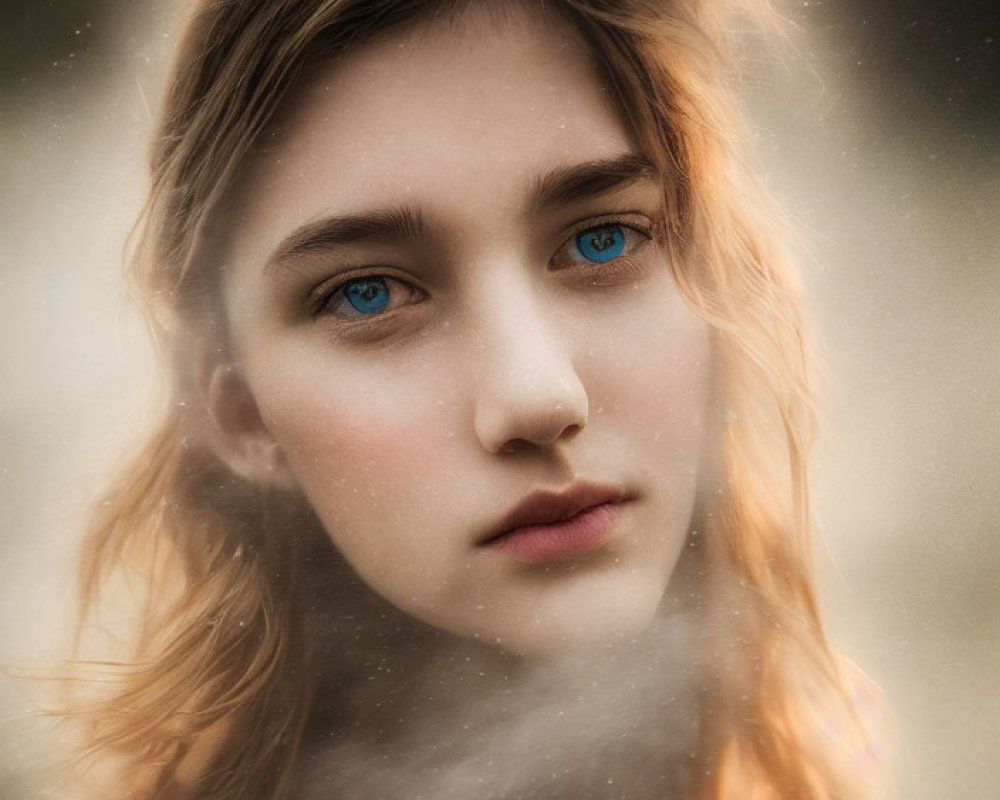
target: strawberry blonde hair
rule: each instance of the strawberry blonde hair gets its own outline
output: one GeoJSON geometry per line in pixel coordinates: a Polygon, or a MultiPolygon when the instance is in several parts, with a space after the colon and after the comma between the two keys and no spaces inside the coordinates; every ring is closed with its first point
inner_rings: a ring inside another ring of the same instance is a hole
{"type": "MultiPolygon", "coordinates": [[[[197,386],[213,347],[226,346],[211,251],[220,200],[232,187],[253,146],[305,69],[389,30],[459,10],[473,0],[201,0],[193,8],[171,78],[152,149],[150,194],[138,225],[128,278],[170,372],[171,396],[154,433],[100,503],[84,548],[81,601],[83,620],[92,620],[116,574],[136,575],[146,604],[122,663],[100,665],[80,659],[81,670],[110,680],[110,689],[74,706],[88,752],[132,775],[126,797],[285,798],[312,700],[308,581],[302,578],[318,561],[309,537],[287,534],[316,524],[304,511],[234,477],[213,454],[197,386]]],[[[537,3],[574,26],[609,79],[640,145],[662,172],[670,262],[681,293],[713,330],[717,377],[720,479],[704,513],[703,528],[738,621],[725,622],[731,646],[719,662],[718,692],[705,701],[698,757],[704,776],[698,798],[792,797],[813,800],[866,797],[857,759],[866,757],[867,740],[845,671],[828,647],[817,610],[810,561],[806,452],[813,432],[813,408],[799,288],[775,234],[774,215],[745,162],[742,123],[732,99],[732,23],[735,18],[770,23],[766,2],[717,0],[541,0],[537,3]]]]}

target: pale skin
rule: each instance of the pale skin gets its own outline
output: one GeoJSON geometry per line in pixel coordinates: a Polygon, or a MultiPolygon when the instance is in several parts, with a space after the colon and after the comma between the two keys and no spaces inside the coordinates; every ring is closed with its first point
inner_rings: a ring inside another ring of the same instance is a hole
{"type": "Polygon", "coordinates": [[[433,25],[391,35],[311,72],[254,158],[235,203],[222,292],[232,346],[207,385],[221,453],[237,473],[303,494],[337,548],[368,585],[392,604],[436,628],[529,655],[620,641],[644,630],[658,610],[690,530],[708,439],[712,355],[709,331],[678,294],[663,247],[661,184],[615,107],[610,89],[573,33],[554,23],[519,11],[497,28],[473,8],[455,25],[433,25]],[[607,535],[595,549],[527,564],[481,542],[509,510],[534,491],[560,492],[585,482],[617,493],[607,535]],[[589,260],[582,249],[595,237],[615,237],[621,253],[606,261],[589,260]],[[348,292],[377,291],[376,304],[355,308],[348,292]]]}

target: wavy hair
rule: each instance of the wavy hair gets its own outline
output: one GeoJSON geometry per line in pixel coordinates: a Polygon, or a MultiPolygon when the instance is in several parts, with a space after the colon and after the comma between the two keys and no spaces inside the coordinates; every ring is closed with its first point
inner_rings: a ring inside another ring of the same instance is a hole
{"type": "MultiPolygon", "coordinates": [[[[83,551],[81,618],[92,619],[115,574],[137,575],[144,604],[126,655],[115,665],[79,661],[86,673],[112,677],[109,689],[76,707],[87,751],[119,764],[132,776],[123,797],[285,798],[312,700],[308,584],[301,576],[321,562],[308,536],[273,534],[316,526],[307,513],[235,478],[212,453],[197,399],[198,341],[224,342],[210,252],[217,206],[297,79],[309,66],[405,25],[458,11],[473,0],[200,0],[192,10],[167,90],[151,155],[152,186],[136,230],[128,279],[168,369],[170,393],[153,436],[116,480],[98,508],[83,551]]],[[[816,800],[864,797],[856,759],[868,745],[848,676],[826,643],[817,609],[810,562],[807,452],[813,433],[813,401],[800,290],[782,247],[775,215],[748,162],[743,125],[733,97],[733,19],[770,23],[774,15],[763,0],[537,0],[574,26],[611,82],[638,142],[662,173],[670,262],[681,293],[714,330],[719,402],[721,486],[709,501],[705,520],[720,573],[741,613],[726,629],[735,643],[720,666],[720,690],[702,709],[699,799],[790,797],[816,800]]]]}

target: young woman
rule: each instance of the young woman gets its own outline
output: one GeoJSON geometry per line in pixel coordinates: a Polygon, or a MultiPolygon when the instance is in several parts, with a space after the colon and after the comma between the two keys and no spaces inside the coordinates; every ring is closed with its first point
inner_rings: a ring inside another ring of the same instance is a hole
{"type": "Polygon", "coordinates": [[[130,279],[170,368],[171,397],[156,434],[100,505],[83,564],[84,639],[106,609],[138,608],[120,663],[95,665],[101,690],[78,705],[94,796],[142,798],[757,798],[860,798],[876,793],[864,696],[824,643],[809,568],[805,454],[812,422],[799,296],[739,148],[740,123],[727,94],[729,9],[722,0],[483,2],[472,0],[265,0],[200,3],[193,9],[163,109],[130,279]]]}

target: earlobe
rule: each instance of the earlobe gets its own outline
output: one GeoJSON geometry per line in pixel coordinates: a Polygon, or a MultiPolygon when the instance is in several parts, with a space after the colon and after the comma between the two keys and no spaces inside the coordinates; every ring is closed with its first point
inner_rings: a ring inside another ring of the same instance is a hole
{"type": "Polygon", "coordinates": [[[265,425],[251,391],[240,371],[230,363],[211,366],[205,385],[205,396],[209,420],[209,438],[216,454],[236,475],[260,487],[289,491],[297,490],[297,484],[281,448],[265,425]]]}

